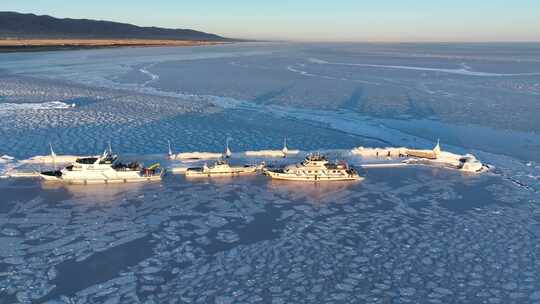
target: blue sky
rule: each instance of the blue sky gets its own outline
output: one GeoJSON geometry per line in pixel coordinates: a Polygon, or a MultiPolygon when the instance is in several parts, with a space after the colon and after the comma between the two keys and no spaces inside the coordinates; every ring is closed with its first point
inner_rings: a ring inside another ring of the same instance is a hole
{"type": "Polygon", "coordinates": [[[150,1],[106,0],[78,1],[70,0],[1,0],[0,10],[26,12],[64,17],[101,19],[133,23],[139,25],[152,25],[176,28],[191,28],[219,34],[229,37],[313,41],[540,41],[540,0],[361,0],[335,0],[331,1],[303,0],[274,0],[270,1],[246,0],[154,0],[150,1]]]}

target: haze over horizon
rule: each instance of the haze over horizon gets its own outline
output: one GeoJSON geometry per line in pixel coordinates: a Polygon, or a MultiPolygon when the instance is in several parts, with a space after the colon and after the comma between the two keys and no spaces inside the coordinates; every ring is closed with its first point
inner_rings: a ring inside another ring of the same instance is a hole
{"type": "Polygon", "coordinates": [[[155,26],[171,28],[189,28],[234,38],[276,40],[311,41],[337,42],[341,41],[356,42],[431,42],[540,41],[540,18],[536,15],[540,8],[540,3],[532,0],[497,0],[481,3],[473,3],[464,0],[431,2],[419,0],[400,1],[392,0],[376,3],[364,1],[340,0],[330,3],[316,3],[306,0],[300,0],[293,3],[283,0],[277,0],[270,3],[255,3],[245,0],[235,0],[225,3],[213,0],[203,0],[196,3],[170,0],[157,0],[150,3],[135,3],[125,0],[113,1],[97,0],[90,3],[61,0],[4,0],[0,10],[52,16],[62,18],[82,18],[123,22],[144,26],[155,26]]]}

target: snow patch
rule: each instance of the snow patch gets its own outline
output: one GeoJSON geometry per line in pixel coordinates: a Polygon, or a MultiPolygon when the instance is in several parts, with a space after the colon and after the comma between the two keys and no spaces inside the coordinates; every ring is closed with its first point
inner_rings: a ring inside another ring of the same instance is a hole
{"type": "Polygon", "coordinates": [[[36,103],[0,103],[0,113],[12,111],[25,110],[44,110],[65,109],[74,108],[76,104],[68,104],[63,102],[57,101],[50,101],[52,102],[36,103]]]}

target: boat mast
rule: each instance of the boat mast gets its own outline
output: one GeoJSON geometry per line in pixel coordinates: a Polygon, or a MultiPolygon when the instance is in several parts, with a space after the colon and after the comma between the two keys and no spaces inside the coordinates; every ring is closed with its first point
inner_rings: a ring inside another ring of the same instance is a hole
{"type": "Polygon", "coordinates": [[[287,143],[287,137],[284,137],[284,143],[282,151],[284,159],[286,157],[287,157],[288,152],[287,143]]]}
{"type": "Polygon", "coordinates": [[[168,144],[168,155],[169,159],[172,159],[173,158],[173,154],[171,146],[171,144],[170,140],[167,140],[168,144]]]}
{"type": "Polygon", "coordinates": [[[225,156],[226,158],[230,158],[232,155],[232,153],[229,147],[229,142],[230,138],[228,137],[227,136],[226,143],[226,147],[225,156]]]}
{"type": "Polygon", "coordinates": [[[56,154],[53,149],[52,144],[53,143],[49,143],[50,149],[50,155],[52,159],[53,165],[54,170],[56,171],[56,154]]]}

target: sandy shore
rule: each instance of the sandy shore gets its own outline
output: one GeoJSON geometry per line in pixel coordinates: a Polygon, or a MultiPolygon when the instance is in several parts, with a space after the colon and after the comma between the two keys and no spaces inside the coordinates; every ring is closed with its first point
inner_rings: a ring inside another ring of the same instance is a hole
{"type": "Polygon", "coordinates": [[[202,41],[180,40],[154,40],[132,39],[0,39],[0,52],[15,51],[49,50],[60,49],[96,48],[105,47],[139,46],[188,46],[211,45],[228,43],[229,42],[217,41],[202,41]]]}

